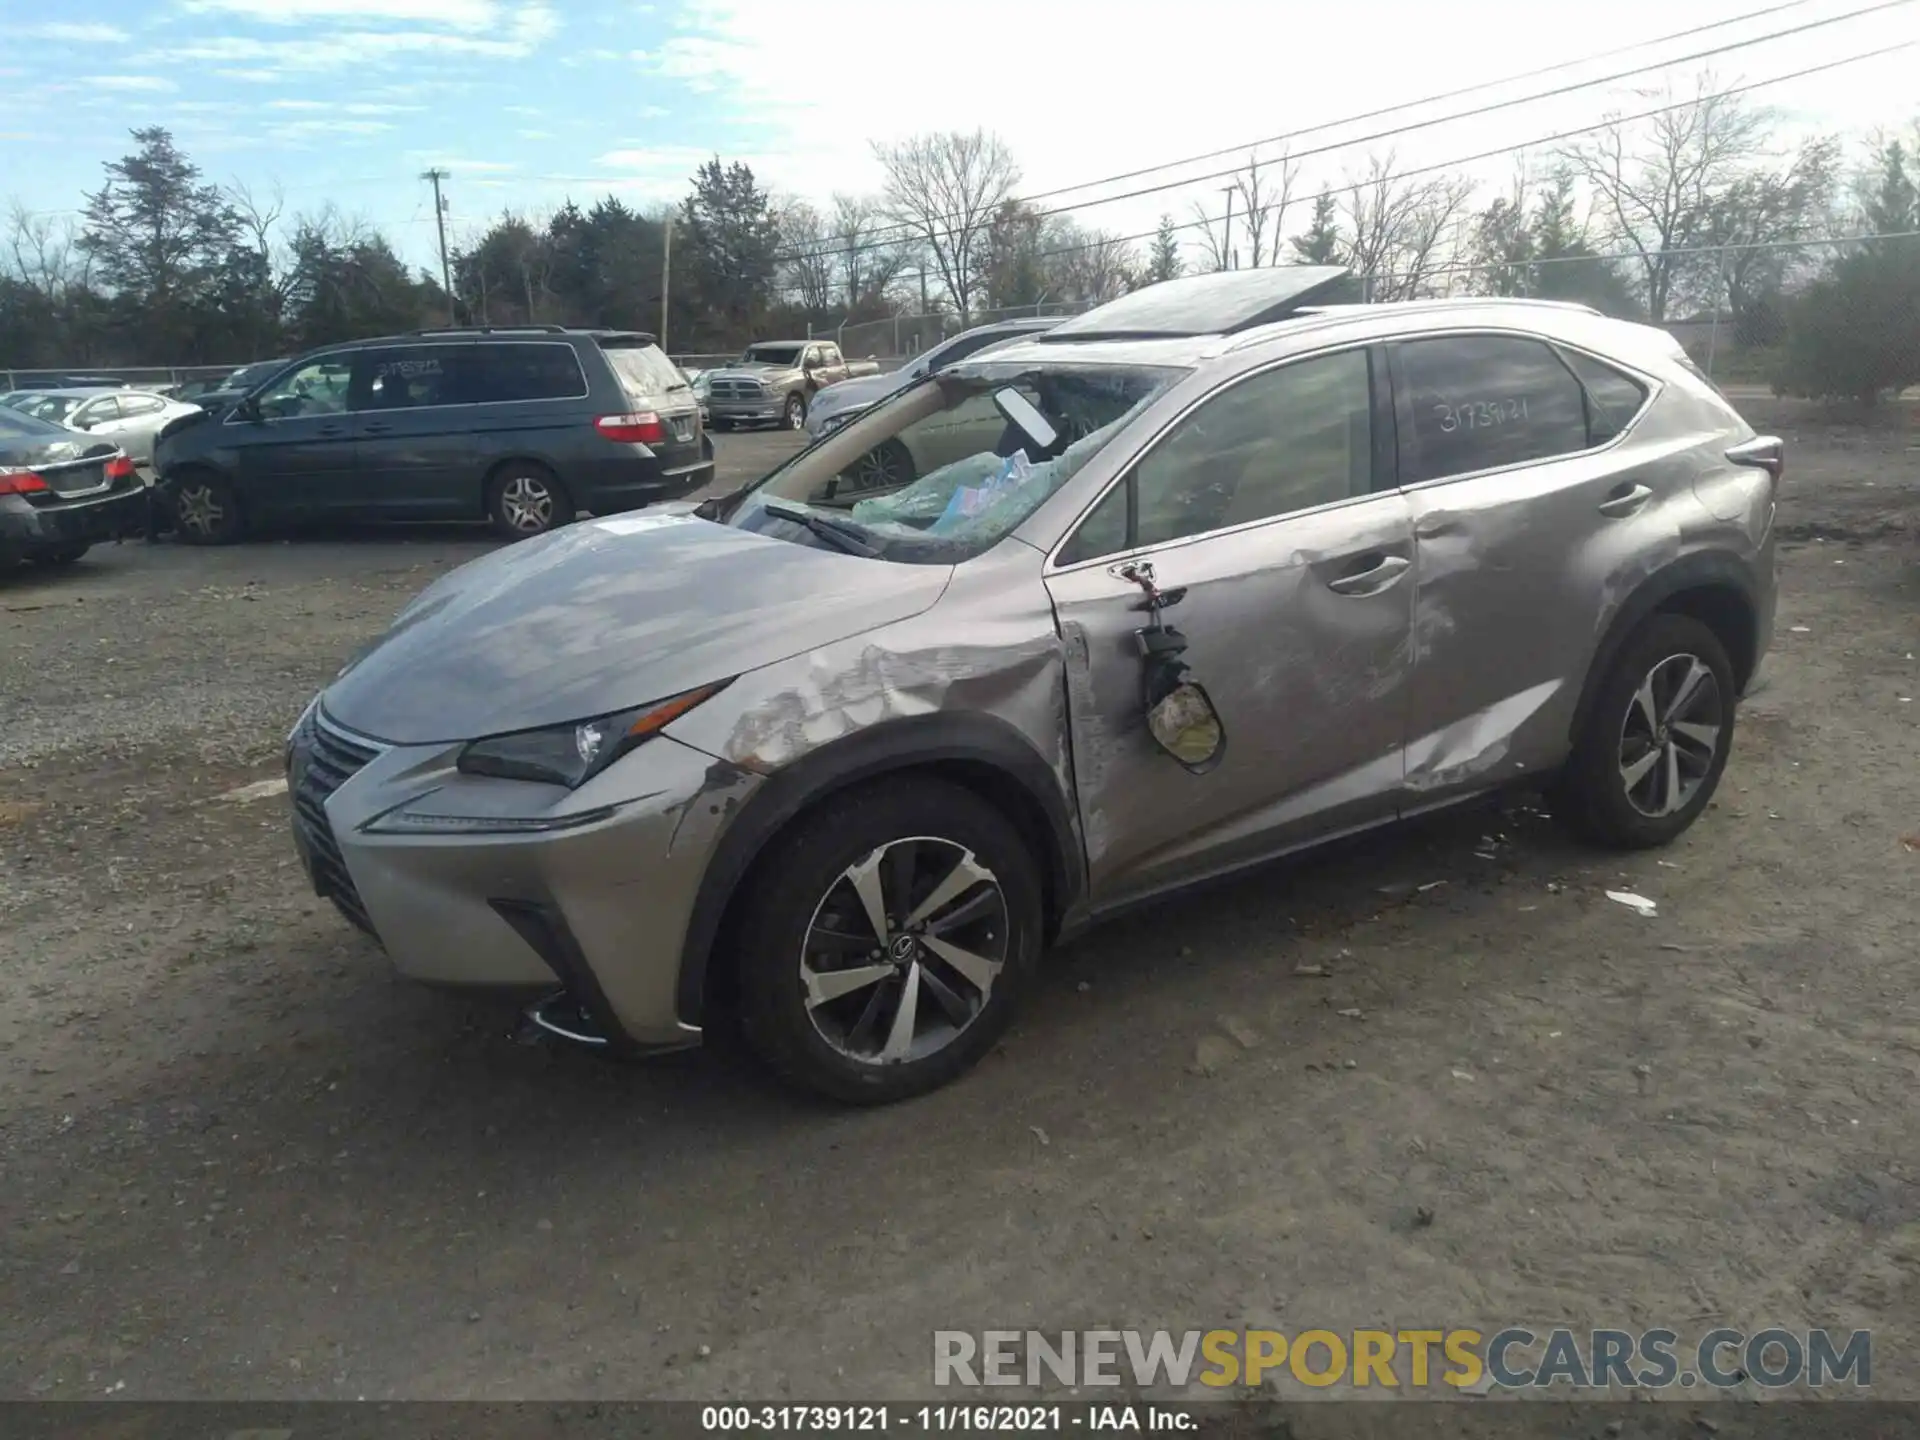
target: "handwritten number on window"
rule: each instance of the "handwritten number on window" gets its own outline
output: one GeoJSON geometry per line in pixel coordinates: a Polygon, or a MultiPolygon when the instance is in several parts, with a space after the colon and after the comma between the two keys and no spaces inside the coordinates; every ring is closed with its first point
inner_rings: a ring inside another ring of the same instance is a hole
{"type": "Polygon", "coordinates": [[[1442,433],[1450,434],[1460,430],[1476,430],[1523,422],[1529,419],[1528,400],[1524,397],[1507,397],[1488,400],[1469,400],[1456,405],[1443,402],[1434,404],[1432,409],[1435,420],[1442,433]]]}

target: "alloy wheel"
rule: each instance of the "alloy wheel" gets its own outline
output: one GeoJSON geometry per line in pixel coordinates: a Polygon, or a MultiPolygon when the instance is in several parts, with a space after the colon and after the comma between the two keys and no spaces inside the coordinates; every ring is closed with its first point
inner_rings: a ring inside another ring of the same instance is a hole
{"type": "Polygon", "coordinates": [[[965,846],[931,836],[890,841],[843,870],[815,909],[802,944],[799,973],[809,1017],[820,1038],[841,1055],[867,1065],[890,1065],[921,1060],[947,1047],[978,1019],[1006,962],[1010,921],[1006,899],[997,878],[965,846]]]}
{"type": "Polygon", "coordinates": [[[1628,802],[1642,815],[1656,818],[1676,814],[1692,801],[1711,772],[1725,730],[1725,702],[1713,670],[1694,654],[1675,654],[1656,663],[1633,694],[1623,718],[1617,764],[1628,802]]]}
{"type": "Polygon", "coordinates": [[[176,525],[202,537],[216,535],[226,518],[226,513],[212,487],[204,484],[190,484],[179,489],[176,496],[176,525]]]}
{"type": "Polygon", "coordinates": [[[883,444],[864,454],[851,468],[850,477],[856,490],[890,489],[906,483],[905,467],[896,448],[890,444],[883,444]]]}
{"type": "Polygon", "coordinates": [[[786,403],[785,422],[787,429],[798,430],[803,428],[805,417],[805,402],[798,396],[791,396],[786,403]]]}
{"type": "Polygon", "coordinates": [[[522,533],[537,534],[552,526],[555,508],[552,490],[539,477],[521,474],[508,480],[501,492],[501,510],[510,528],[522,533]]]}

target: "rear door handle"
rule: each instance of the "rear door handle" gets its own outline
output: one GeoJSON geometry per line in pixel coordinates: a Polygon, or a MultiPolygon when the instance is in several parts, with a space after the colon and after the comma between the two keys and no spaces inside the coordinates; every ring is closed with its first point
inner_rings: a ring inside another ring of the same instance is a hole
{"type": "Polygon", "coordinates": [[[1366,596],[1378,593],[1395,583],[1410,567],[1410,559],[1397,555],[1372,555],[1361,558],[1375,562],[1360,570],[1342,575],[1328,581],[1328,589],[1345,596],[1366,596]]]}
{"type": "Polygon", "coordinates": [[[1631,515],[1643,507],[1653,494],[1651,489],[1641,484],[1631,483],[1618,486],[1598,507],[1601,514],[1616,518],[1631,515]]]}
{"type": "MultiPolygon", "coordinates": [[[[364,433],[377,435],[390,433],[394,427],[388,423],[370,423],[364,427],[364,433]]],[[[332,432],[323,430],[323,434],[332,432]]]]}

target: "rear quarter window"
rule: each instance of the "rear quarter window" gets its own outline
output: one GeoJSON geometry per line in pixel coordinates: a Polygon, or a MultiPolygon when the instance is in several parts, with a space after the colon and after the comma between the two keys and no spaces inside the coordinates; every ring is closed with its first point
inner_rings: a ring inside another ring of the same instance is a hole
{"type": "Polygon", "coordinates": [[[1562,355],[1585,389],[1588,403],[1589,442],[1598,446],[1620,434],[1644,406],[1650,392],[1639,381],[1590,356],[1575,351],[1563,350],[1562,355]]]}
{"type": "Polygon", "coordinates": [[[1551,347],[1536,339],[1499,335],[1449,335],[1405,342],[1397,347],[1403,483],[1418,483],[1576,453],[1589,447],[1587,409],[1584,388],[1551,347]]]}
{"type": "Polygon", "coordinates": [[[658,345],[605,345],[603,351],[625,390],[634,398],[654,400],[665,398],[670,392],[687,390],[689,384],[658,345]]]}
{"type": "Polygon", "coordinates": [[[469,398],[477,402],[497,401],[502,402],[585,398],[588,393],[586,379],[573,348],[565,344],[536,342],[479,345],[464,388],[469,391],[469,398]]]}

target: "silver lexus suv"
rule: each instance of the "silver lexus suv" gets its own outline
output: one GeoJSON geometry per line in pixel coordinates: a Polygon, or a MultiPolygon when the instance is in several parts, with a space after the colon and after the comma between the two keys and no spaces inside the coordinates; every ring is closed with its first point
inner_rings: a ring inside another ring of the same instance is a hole
{"type": "Polygon", "coordinates": [[[542,992],[529,1013],[548,1030],[619,1052],[689,1045],[722,1016],[787,1079],[849,1102],[893,1101],[946,1083],[977,1061],[1004,1029],[1046,946],[1126,904],[1513,784],[1548,788],[1556,812],[1599,844],[1666,844],[1701,815],[1727,764],[1737,702],[1769,643],[1774,611],[1773,521],[1784,446],[1747,426],[1666,334],[1567,305],[1479,299],[1359,306],[1324,303],[1344,271],[1285,267],[1170,280],[918,382],[731,496],[575,525],[472,562],[433,583],[309,705],[288,740],[295,837],[314,885],[421,981],[542,992]],[[881,486],[867,457],[884,447],[896,462],[881,486]]]}

